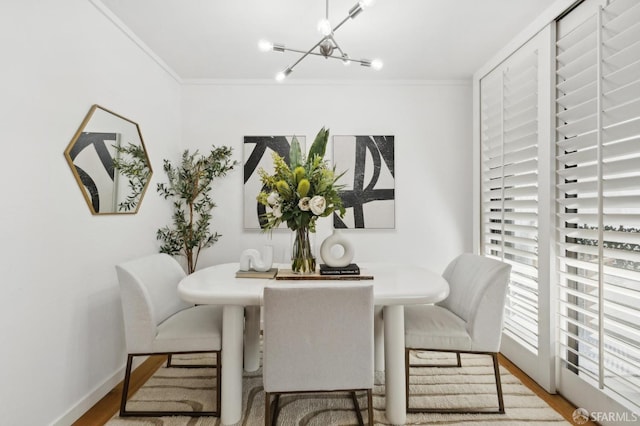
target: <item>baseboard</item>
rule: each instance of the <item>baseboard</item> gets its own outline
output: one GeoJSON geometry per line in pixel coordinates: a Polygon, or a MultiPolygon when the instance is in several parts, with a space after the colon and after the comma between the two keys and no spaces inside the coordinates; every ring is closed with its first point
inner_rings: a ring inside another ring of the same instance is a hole
{"type": "MultiPolygon", "coordinates": [[[[52,426],[68,426],[72,424],[88,411],[98,402],[118,385],[124,379],[125,365],[123,364],[118,370],[88,393],[86,396],[81,399],[62,415],[51,423],[52,426]]],[[[148,357],[136,357],[133,366],[133,370],[139,367],[148,357]]]]}

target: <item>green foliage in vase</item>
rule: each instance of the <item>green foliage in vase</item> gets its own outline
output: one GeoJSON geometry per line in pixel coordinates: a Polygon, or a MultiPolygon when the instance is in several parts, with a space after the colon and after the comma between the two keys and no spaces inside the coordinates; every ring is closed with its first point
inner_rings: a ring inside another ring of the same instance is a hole
{"type": "Polygon", "coordinates": [[[339,192],[344,186],[336,183],[345,173],[337,175],[334,167],[330,168],[324,157],[329,134],[329,130],[323,127],[317,135],[306,157],[302,154],[298,140],[294,135],[290,148],[290,161],[289,165],[278,153],[273,153],[274,173],[269,175],[263,168],[258,171],[264,188],[257,196],[257,201],[271,209],[262,218],[262,224],[263,230],[271,230],[285,223],[292,230],[308,228],[311,232],[315,232],[315,223],[318,218],[331,215],[334,211],[339,213],[340,217],[344,216],[345,212],[339,192]]]}
{"type": "Polygon", "coordinates": [[[128,182],[129,191],[124,201],[118,203],[118,211],[130,211],[135,210],[141,199],[151,175],[151,171],[145,151],[141,145],[129,142],[126,146],[113,145],[117,155],[113,160],[113,166],[116,172],[127,178],[128,182]]]}
{"type": "Polygon", "coordinates": [[[223,177],[235,167],[239,162],[230,160],[232,149],[224,146],[218,148],[214,146],[208,155],[201,155],[197,150],[191,154],[188,149],[183,152],[181,161],[179,165],[173,166],[170,161],[165,159],[163,168],[168,178],[168,184],[161,183],[157,184],[157,190],[164,199],[173,199],[173,222],[171,226],[165,226],[157,231],[157,239],[163,242],[160,252],[172,255],[182,255],[186,257],[188,273],[190,274],[195,271],[200,251],[213,245],[223,235],[210,231],[211,212],[215,205],[210,195],[211,186],[215,178],[223,177]]]}

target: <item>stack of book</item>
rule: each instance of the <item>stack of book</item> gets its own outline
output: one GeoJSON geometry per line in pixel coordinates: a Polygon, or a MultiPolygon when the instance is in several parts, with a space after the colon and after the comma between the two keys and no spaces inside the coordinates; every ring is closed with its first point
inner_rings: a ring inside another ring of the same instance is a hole
{"type": "Polygon", "coordinates": [[[352,263],[348,265],[343,267],[331,267],[325,264],[320,264],[320,270],[319,268],[320,275],[360,275],[360,269],[356,263],[352,263]]]}
{"type": "Polygon", "coordinates": [[[256,271],[252,269],[247,271],[239,270],[236,273],[236,278],[263,278],[272,279],[276,276],[278,272],[278,268],[272,268],[266,271],[256,271]]]}

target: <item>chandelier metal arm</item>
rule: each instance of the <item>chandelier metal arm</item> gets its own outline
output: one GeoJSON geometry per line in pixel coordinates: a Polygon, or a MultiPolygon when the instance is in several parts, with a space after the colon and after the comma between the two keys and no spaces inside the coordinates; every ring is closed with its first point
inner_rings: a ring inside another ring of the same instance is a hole
{"type": "MultiPolygon", "coordinates": [[[[312,48],[305,52],[301,51],[297,51],[304,54],[295,62],[291,65],[286,68],[288,69],[290,73],[292,69],[306,57],[310,54],[316,54],[312,51],[315,50],[325,39],[326,38],[322,38],[320,41],[315,44],[312,48]]],[[[289,49],[283,46],[283,50],[289,50],[293,51],[293,49],[289,49]]]]}
{"type": "MultiPolygon", "coordinates": [[[[362,66],[369,67],[371,66],[371,61],[366,59],[356,59],[349,58],[347,61],[361,64],[362,66]]],[[[328,56],[320,55],[327,58],[339,59],[337,60],[345,61],[344,57],[332,55],[328,56]]],[[[315,54],[318,55],[320,54],[315,54]]]]}
{"type": "Polygon", "coordinates": [[[282,50],[283,52],[286,51],[298,53],[313,55],[320,56],[325,56],[320,53],[315,52],[311,51],[305,51],[297,49],[290,48],[284,47],[282,50]]]}
{"type": "Polygon", "coordinates": [[[310,50],[306,51],[298,49],[290,48],[283,45],[274,45],[273,49],[274,51],[287,52],[285,51],[299,53],[327,57],[331,57],[331,55],[325,55],[321,53],[314,52],[315,48],[316,48],[326,40],[331,40],[342,56],[342,59],[344,59],[345,52],[342,50],[336,41],[332,36],[327,36],[322,39],[313,47],[310,50]]]}
{"type": "MultiPolygon", "coordinates": [[[[346,61],[352,62],[359,63],[364,66],[371,66],[371,61],[367,59],[346,58],[343,56],[329,55],[325,55],[321,53],[314,52],[313,49],[306,51],[301,50],[297,49],[289,48],[283,46],[278,49],[278,51],[288,51],[296,53],[301,53],[307,55],[321,56],[321,57],[337,59],[343,61],[348,60],[346,61]]],[[[297,62],[286,68],[292,69],[304,58],[300,58],[297,62]]]]}
{"type": "MultiPolygon", "coordinates": [[[[355,15],[353,16],[350,14],[346,17],[332,29],[333,32],[337,31],[340,27],[350,19],[352,19],[356,16],[355,15]]],[[[362,10],[361,8],[360,11],[362,10]]]]}
{"type": "Polygon", "coordinates": [[[329,35],[331,36],[327,36],[327,38],[330,38],[336,48],[337,48],[340,53],[343,60],[346,54],[345,53],[341,48],[333,36],[334,35],[329,35]]]}
{"type": "MultiPolygon", "coordinates": [[[[371,65],[371,61],[366,59],[357,59],[351,58],[345,59],[344,57],[335,55],[328,55],[326,56],[320,53],[312,52],[308,52],[309,55],[321,56],[322,57],[327,58],[338,59],[342,61],[346,60],[350,62],[354,62],[362,64],[365,66],[369,66],[371,65]]],[[[299,53],[303,53],[302,51],[296,50],[291,49],[291,51],[299,53]]],[[[295,64],[288,67],[292,69],[295,65],[295,64]]]]}

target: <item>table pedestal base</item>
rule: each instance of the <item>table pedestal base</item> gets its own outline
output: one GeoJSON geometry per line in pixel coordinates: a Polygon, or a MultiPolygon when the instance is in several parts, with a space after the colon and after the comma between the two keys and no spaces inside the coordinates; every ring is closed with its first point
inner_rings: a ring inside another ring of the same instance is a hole
{"type": "Polygon", "coordinates": [[[396,425],[403,425],[406,421],[406,411],[405,406],[406,402],[404,346],[404,306],[400,305],[384,306],[384,339],[385,343],[384,352],[385,365],[386,409],[386,416],[390,423],[396,425]]]}
{"type": "Polygon", "coordinates": [[[224,305],[223,312],[222,353],[222,366],[221,389],[217,390],[221,393],[221,423],[224,425],[232,425],[240,421],[242,413],[242,372],[243,348],[244,306],[224,305]]]}
{"type": "Polygon", "coordinates": [[[248,372],[253,372],[258,370],[260,366],[260,306],[247,306],[245,309],[245,318],[244,365],[244,370],[248,372]]]}

